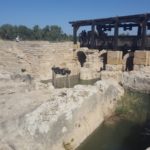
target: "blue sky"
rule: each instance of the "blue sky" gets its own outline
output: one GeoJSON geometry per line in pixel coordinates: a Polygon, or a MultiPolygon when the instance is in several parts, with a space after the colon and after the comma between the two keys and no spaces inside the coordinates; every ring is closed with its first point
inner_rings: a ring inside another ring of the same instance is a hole
{"type": "Polygon", "coordinates": [[[25,25],[29,27],[32,27],[37,24],[41,27],[43,27],[46,25],[53,25],[55,24],[61,26],[64,32],[68,33],[72,33],[72,29],[68,22],[71,21],[85,19],[91,19],[107,17],[118,16],[134,14],[142,13],[146,13],[150,12],[150,0],[0,0],[0,25],[8,23],[10,24],[17,25],[25,25]]]}

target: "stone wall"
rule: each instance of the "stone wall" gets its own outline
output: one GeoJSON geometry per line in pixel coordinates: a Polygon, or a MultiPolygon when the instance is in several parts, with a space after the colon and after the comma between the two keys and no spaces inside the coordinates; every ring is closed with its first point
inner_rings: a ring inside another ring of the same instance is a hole
{"type": "Polygon", "coordinates": [[[45,80],[52,79],[52,73],[51,69],[53,65],[57,66],[69,68],[72,72],[73,76],[74,75],[79,73],[78,63],[73,59],[73,46],[72,42],[53,43],[42,41],[23,41],[19,42],[9,41],[0,41],[0,71],[1,73],[5,72],[4,73],[8,72],[8,74],[20,74],[24,73],[29,74],[33,77],[40,80],[45,80]]]}
{"type": "Polygon", "coordinates": [[[108,51],[107,54],[107,59],[106,70],[109,71],[125,71],[127,67],[126,65],[132,65],[133,63],[134,67],[131,66],[132,69],[129,71],[134,70],[139,70],[144,67],[146,66],[150,66],[150,51],[146,50],[138,50],[134,52],[131,52],[127,53],[124,57],[123,54],[121,51],[108,51]],[[130,60],[127,58],[132,57],[134,58],[130,60]],[[127,62],[128,61],[130,62],[127,62]]]}

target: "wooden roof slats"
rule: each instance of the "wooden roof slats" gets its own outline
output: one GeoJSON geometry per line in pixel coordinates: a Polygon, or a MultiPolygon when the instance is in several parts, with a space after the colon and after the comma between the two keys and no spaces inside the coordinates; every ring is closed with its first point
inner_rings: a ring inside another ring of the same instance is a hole
{"type": "Polygon", "coordinates": [[[83,20],[73,21],[68,23],[72,24],[72,26],[85,26],[92,25],[94,23],[95,25],[102,24],[115,24],[116,20],[117,21],[120,23],[124,23],[128,22],[139,23],[146,19],[148,22],[150,19],[150,13],[146,13],[148,14],[141,14],[126,16],[119,16],[107,18],[99,19],[95,19],[83,20]]]}

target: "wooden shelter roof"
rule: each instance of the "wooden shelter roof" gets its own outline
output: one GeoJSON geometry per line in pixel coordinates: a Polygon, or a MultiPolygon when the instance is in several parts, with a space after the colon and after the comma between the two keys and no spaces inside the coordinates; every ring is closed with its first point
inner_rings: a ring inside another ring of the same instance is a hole
{"type": "Polygon", "coordinates": [[[111,24],[113,24],[117,22],[120,23],[131,23],[129,22],[139,23],[145,20],[148,21],[150,20],[150,13],[147,13],[143,14],[130,15],[126,16],[120,16],[105,18],[96,19],[82,20],[68,22],[73,26],[86,26],[94,24],[95,25],[111,24]]]}

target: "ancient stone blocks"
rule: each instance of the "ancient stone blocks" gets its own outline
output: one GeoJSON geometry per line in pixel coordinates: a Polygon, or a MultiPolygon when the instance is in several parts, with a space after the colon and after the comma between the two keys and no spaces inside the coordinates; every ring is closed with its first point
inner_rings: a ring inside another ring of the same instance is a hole
{"type": "Polygon", "coordinates": [[[100,78],[100,73],[96,71],[91,68],[84,68],[84,67],[80,69],[80,79],[83,80],[91,80],[100,78]]]}
{"type": "Polygon", "coordinates": [[[150,64],[150,51],[146,51],[140,50],[142,51],[135,51],[134,56],[134,65],[142,65],[149,66],[150,64]]]}
{"type": "Polygon", "coordinates": [[[113,79],[119,82],[122,80],[122,71],[101,71],[100,76],[101,80],[104,80],[113,79]]]}
{"type": "Polygon", "coordinates": [[[123,65],[122,64],[116,65],[114,65],[106,64],[106,70],[109,71],[122,71],[123,69],[123,65]]]}
{"type": "Polygon", "coordinates": [[[123,63],[122,58],[122,51],[108,51],[107,54],[107,59],[106,70],[109,71],[121,71],[122,69],[122,61],[123,63]]]}
{"type": "Polygon", "coordinates": [[[113,65],[117,65],[122,64],[122,51],[108,51],[107,54],[107,64],[113,65]]]}

